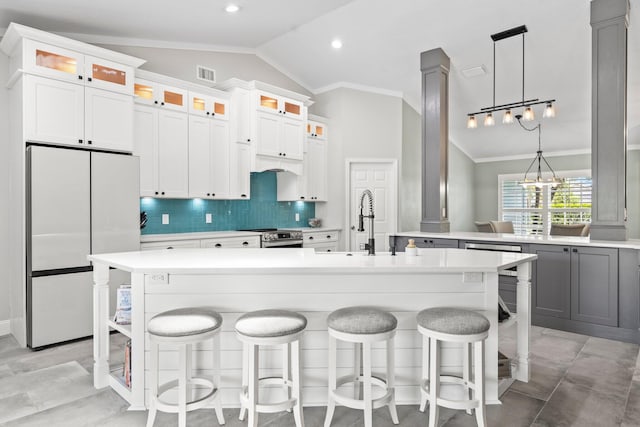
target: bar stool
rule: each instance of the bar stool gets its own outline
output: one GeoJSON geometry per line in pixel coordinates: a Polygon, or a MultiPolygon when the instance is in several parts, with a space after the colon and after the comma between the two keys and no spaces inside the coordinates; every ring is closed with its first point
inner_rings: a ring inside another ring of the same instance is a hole
{"type": "Polygon", "coordinates": [[[423,335],[423,352],[420,411],[424,412],[428,400],[430,406],[429,413],[429,427],[436,427],[438,419],[438,406],[454,409],[465,409],[468,414],[475,408],[476,421],[479,427],[486,427],[484,362],[484,343],[489,334],[490,322],[486,317],[476,312],[461,309],[438,307],[423,310],[417,314],[418,331],[423,335]],[[439,350],[441,341],[463,343],[463,367],[462,378],[454,376],[440,374],[440,368],[441,360],[439,350]],[[441,383],[446,383],[462,385],[468,395],[469,400],[456,400],[444,399],[439,396],[441,383]],[[471,352],[473,352],[475,371],[474,381],[470,382],[471,374],[471,352]]]}
{"type": "Polygon", "coordinates": [[[355,409],[364,410],[364,427],[372,427],[372,410],[388,404],[391,417],[394,424],[399,424],[395,403],[394,374],[394,339],[398,320],[392,314],[374,307],[364,306],[353,306],[339,309],[329,314],[327,321],[329,334],[328,399],[327,411],[324,426],[330,427],[336,403],[355,409]],[[337,378],[337,340],[355,343],[355,369],[353,374],[337,378]],[[372,376],[371,349],[372,343],[386,341],[386,380],[372,376]],[[354,383],[354,395],[353,399],[338,393],[337,389],[341,386],[350,383],[354,383]],[[384,395],[374,399],[372,393],[372,385],[380,387],[385,391],[384,395]],[[362,399],[359,398],[359,382],[363,383],[363,392],[362,399]],[[360,363],[362,358],[362,373],[360,363]]]}
{"type": "Polygon", "coordinates": [[[237,321],[235,327],[238,338],[243,344],[242,390],[240,394],[241,406],[239,419],[244,420],[247,409],[249,414],[248,421],[248,427],[258,427],[258,413],[271,413],[293,409],[295,423],[297,427],[304,427],[301,397],[301,377],[299,340],[307,324],[307,319],[302,315],[291,311],[270,309],[257,311],[243,314],[237,321]],[[283,345],[283,377],[259,377],[259,349],[260,345],[283,345]],[[260,384],[270,384],[283,385],[286,391],[287,399],[276,403],[259,403],[259,388],[260,384]]]}
{"type": "Polygon", "coordinates": [[[202,408],[213,402],[219,425],[225,424],[219,395],[220,379],[220,355],[219,334],[222,323],[222,318],[220,314],[210,307],[192,307],[176,309],[160,313],[152,318],[148,323],[147,328],[150,344],[150,405],[147,423],[147,427],[153,426],[157,411],[173,413],[178,413],[178,425],[182,427],[186,426],[186,412],[202,408]],[[158,386],[158,357],[160,344],[179,346],[179,371],[177,379],[158,386]],[[192,377],[192,346],[197,343],[205,341],[213,338],[213,378],[197,377],[192,377]],[[178,387],[178,404],[168,403],[160,398],[166,391],[178,387]],[[194,385],[204,386],[209,389],[206,395],[193,399],[194,385]]]}

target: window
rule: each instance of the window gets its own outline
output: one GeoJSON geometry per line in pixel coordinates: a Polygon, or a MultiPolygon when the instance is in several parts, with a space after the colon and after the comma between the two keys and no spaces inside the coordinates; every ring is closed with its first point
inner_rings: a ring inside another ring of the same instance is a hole
{"type": "Polygon", "coordinates": [[[560,224],[570,224],[590,222],[591,218],[591,206],[592,182],[589,171],[557,172],[558,176],[564,177],[564,182],[556,188],[548,186],[540,188],[533,186],[521,187],[523,174],[513,175],[499,175],[499,216],[501,220],[513,222],[515,234],[532,235],[545,235],[549,233],[551,223],[560,224]]]}

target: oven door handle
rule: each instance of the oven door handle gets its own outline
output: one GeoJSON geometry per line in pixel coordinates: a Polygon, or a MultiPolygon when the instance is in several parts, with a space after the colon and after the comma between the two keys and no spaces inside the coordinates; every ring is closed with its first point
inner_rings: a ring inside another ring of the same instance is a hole
{"type": "Polygon", "coordinates": [[[278,241],[275,241],[263,242],[263,248],[280,247],[286,246],[291,247],[302,247],[303,241],[301,240],[282,240],[278,241]]]}

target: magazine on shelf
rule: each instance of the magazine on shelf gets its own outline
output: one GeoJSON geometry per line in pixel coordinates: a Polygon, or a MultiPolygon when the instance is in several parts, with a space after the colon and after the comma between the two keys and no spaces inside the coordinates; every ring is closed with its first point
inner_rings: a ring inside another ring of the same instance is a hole
{"type": "Polygon", "coordinates": [[[114,317],[114,322],[118,324],[131,324],[131,284],[124,284],[117,288],[116,297],[116,309],[114,317]]]}

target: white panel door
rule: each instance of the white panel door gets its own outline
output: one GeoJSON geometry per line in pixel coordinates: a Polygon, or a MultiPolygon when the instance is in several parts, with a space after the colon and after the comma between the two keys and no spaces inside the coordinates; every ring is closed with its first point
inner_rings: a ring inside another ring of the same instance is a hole
{"type": "MultiPolygon", "coordinates": [[[[211,120],[212,144],[212,190],[216,198],[224,198],[228,197],[230,188],[230,134],[228,121],[218,120],[211,120]]],[[[237,167],[237,165],[232,165],[231,167],[237,167]]]]}
{"type": "MultiPolygon", "coordinates": [[[[348,208],[348,212],[350,235],[350,250],[355,251],[364,250],[364,244],[368,242],[371,224],[369,219],[364,218],[364,232],[357,231],[360,208],[360,203],[364,190],[368,189],[373,193],[374,215],[374,235],[376,252],[389,251],[389,235],[396,232],[396,208],[397,204],[396,177],[396,171],[395,162],[389,161],[379,162],[351,162],[350,167],[350,194],[348,208]]],[[[363,212],[365,216],[369,214],[369,199],[365,196],[363,212]]]]}
{"type": "Polygon", "coordinates": [[[158,139],[158,189],[161,197],[172,198],[184,198],[188,197],[188,115],[185,113],[169,111],[160,111],[158,120],[159,124],[158,139]]]}
{"type": "Polygon", "coordinates": [[[100,148],[111,150],[129,152],[133,151],[133,96],[87,87],[85,91],[85,137],[88,144],[95,148],[100,148]]]}
{"type": "Polygon", "coordinates": [[[77,146],[84,143],[84,87],[80,85],[51,79],[32,76],[25,76],[25,89],[24,96],[25,118],[24,122],[25,130],[25,137],[27,141],[52,143],[77,146]]]}
{"type": "Polygon", "coordinates": [[[139,158],[135,156],[104,153],[91,153],[91,188],[92,254],[131,251],[138,251],[140,244],[139,210],[139,158]]]}
{"type": "Polygon", "coordinates": [[[158,166],[158,110],[154,108],[136,105],[134,112],[134,154],[140,157],[140,196],[152,197],[156,195],[157,188],[158,174],[157,170],[158,166]]]}
{"type": "Polygon", "coordinates": [[[30,187],[31,193],[30,204],[31,234],[32,244],[31,253],[32,271],[88,266],[89,262],[86,258],[90,251],[90,167],[88,151],[30,146],[31,172],[30,187]]]}
{"type": "Polygon", "coordinates": [[[230,160],[232,167],[230,175],[230,198],[249,199],[250,195],[250,182],[251,160],[251,149],[250,144],[241,142],[234,142],[230,147],[231,151],[230,160]]]}
{"type": "Polygon", "coordinates": [[[212,155],[211,151],[212,147],[212,143],[210,119],[206,117],[199,117],[191,115],[189,118],[189,167],[188,171],[189,175],[189,197],[196,198],[200,198],[211,197],[212,189],[212,155]]]}
{"type": "Polygon", "coordinates": [[[257,115],[257,147],[256,145],[257,154],[277,157],[281,157],[280,139],[279,131],[281,118],[278,116],[270,113],[258,112],[257,115]]]}

